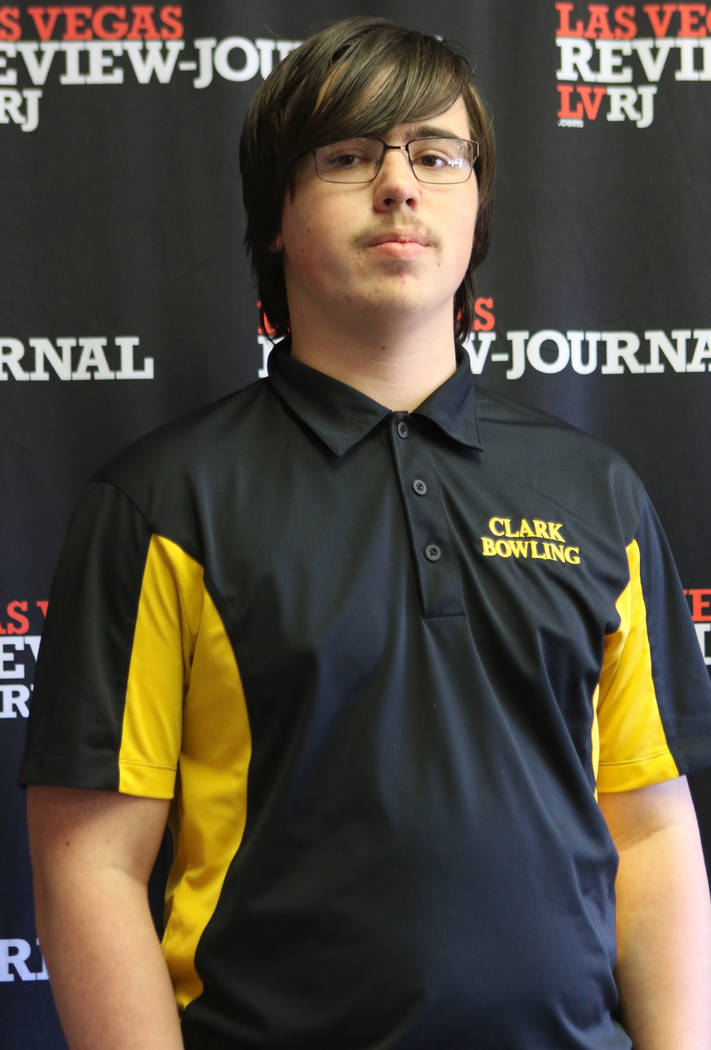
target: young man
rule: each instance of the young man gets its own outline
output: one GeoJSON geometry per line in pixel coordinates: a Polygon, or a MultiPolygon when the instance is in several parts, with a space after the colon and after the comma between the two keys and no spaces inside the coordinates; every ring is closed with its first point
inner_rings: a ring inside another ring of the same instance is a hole
{"type": "Polygon", "coordinates": [[[456,339],[471,326],[475,268],[488,246],[494,161],[492,131],[465,61],[439,42],[379,20],[349,19],[311,38],[275,70],[254,101],[243,132],[242,161],[249,240],[265,312],[284,340],[270,355],[270,378],[140,442],[95,478],[75,516],[53,588],[25,760],[39,933],[71,1050],[248,1050],[630,1050],[696,1050],[709,1045],[709,894],[685,774],[711,759],[709,684],[670,557],[643,488],[620,457],[563,424],[477,390],[456,339]],[[162,951],[153,931],[144,890],[167,820],[175,837],[162,951]]]}

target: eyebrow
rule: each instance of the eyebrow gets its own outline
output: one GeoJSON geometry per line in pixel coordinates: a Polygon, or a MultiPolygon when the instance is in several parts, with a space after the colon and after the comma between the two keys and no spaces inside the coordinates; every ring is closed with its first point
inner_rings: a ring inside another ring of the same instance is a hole
{"type": "Polygon", "coordinates": [[[412,125],[405,125],[405,134],[408,139],[415,138],[460,138],[460,136],[449,129],[433,124],[414,124],[412,125]]]}

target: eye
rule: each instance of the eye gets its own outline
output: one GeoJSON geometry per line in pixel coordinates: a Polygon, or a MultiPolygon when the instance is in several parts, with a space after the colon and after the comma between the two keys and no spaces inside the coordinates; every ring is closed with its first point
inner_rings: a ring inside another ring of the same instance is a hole
{"type": "Polygon", "coordinates": [[[420,167],[429,171],[444,171],[463,166],[465,162],[462,152],[461,143],[455,139],[424,139],[416,140],[410,144],[411,155],[414,163],[420,167]]]}
{"type": "Polygon", "coordinates": [[[445,156],[434,151],[429,151],[418,155],[415,159],[417,164],[430,169],[435,169],[443,167],[451,166],[454,162],[453,158],[445,156]]]}
{"type": "Polygon", "coordinates": [[[351,140],[330,145],[317,149],[319,170],[328,171],[335,171],[352,170],[372,162],[372,147],[369,149],[366,143],[351,140]]]}

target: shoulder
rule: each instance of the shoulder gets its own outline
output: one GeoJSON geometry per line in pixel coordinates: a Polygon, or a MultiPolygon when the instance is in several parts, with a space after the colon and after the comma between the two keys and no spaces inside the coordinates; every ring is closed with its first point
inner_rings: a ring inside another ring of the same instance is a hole
{"type": "Polygon", "coordinates": [[[111,482],[118,485],[135,483],[144,478],[173,474],[176,470],[183,472],[187,465],[193,469],[207,469],[219,454],[248,434],[255,410],[259,416],[266,392],[264,382],[258,381],[245,388],[204,406],[189,414],[171,421],[140,437],[125,448],[99,470],[94,480],[111,482]]]}
{"type": "Polygon", "coordinates": [[[544,492],[564,506],[573,508],[578,514],[600,524],[616,524],[627,539],[632,537],[649,501],[644,485],[626,458],[605,442],[554,415],[477,385],[476,390],[478,422],[485,456],[491,467],[512,480],[544,492]]]}
{"type": "Polygon", "coordinates": [[[93,476],[91,489],[104,491],[109,504],[129,504],[144,522],[149,531],[172,538],[188,549],[198,549],[207,522],[217,514],[228,495],[237,491],[245,477],[252,478],[260,472],[260,451],[272,438],[281,410],[267,382],[258,381],[245,388],[160,427],[133,442],[93,476]]]}

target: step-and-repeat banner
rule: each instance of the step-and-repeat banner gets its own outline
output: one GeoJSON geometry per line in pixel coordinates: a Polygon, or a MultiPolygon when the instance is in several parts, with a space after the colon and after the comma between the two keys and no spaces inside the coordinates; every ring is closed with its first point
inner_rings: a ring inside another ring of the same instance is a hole
{"type": "MultiPolygon", "coordinates": [[[[711,665],[711,502],[708,453],[711,374],[711,4],[456,0],[349,4],[325,0],[299,5],[279,0],[188,0],[182,3],[0,4],[0,786],[0,1039],[5,1050],[63,1050],[34,924],[22,794],[16,784],[50,580],[71,508],[90,474],[120,447],[146,430],[262,376],[271,342],[259,326],[258,305],[244,250],[237,144],[244,111],[260,82],[310,31],[346,14],[382,15],[463,45],[473,62],[497,127],[499,162],[493,247],[479,277],[476,320],[467,345],[478,382],[555,413],[614,444],[643,476],[669,533],[706,663],[711,665]]],[[[711,830],[711,779],[702,774],[692,784],[707,849],[711,830]]]]}

